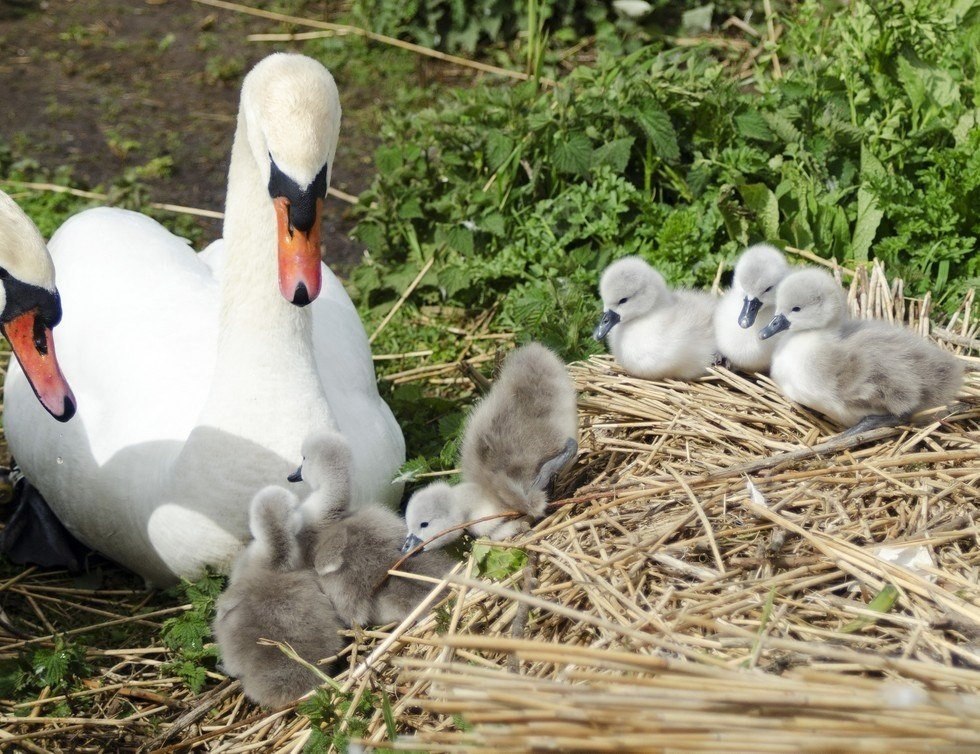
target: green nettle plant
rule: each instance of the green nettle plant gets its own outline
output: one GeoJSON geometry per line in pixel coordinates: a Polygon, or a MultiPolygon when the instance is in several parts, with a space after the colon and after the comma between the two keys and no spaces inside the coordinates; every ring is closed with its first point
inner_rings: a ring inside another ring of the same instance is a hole
{"type": "MultiPolygon", "coordinates": [[[[709,285],[719,266],[747,244],[761,239],[806,249],[851,264],[881,257],[914,295],[930,290],[952,302],[980,276],[977,248],[980,115],[975,87],[980,31],[975,0],[943,4],[917,0],[886,0],[874,3],[856,2],[831,12],[819,2],[801,4],[778,47],[784,76],[759,67],[752,90],[739,89],[726,67],[700,49],[660,51],[647,46],[627,56],[601,56],[594,67],[580,67],[551,89],[534,83],[488,85],[461,92],[422,113],[390,113],[376,157],[378,176],[361,201],[357,235],[372,255],[351,277],[365,313],[386,311],[430,259],[435,260],[412,296],[416,303],[495,311],[494,325],[549,343],[570,359],[594,351],[589,335],[597,311],[596,288],[600,271],[615,257],[641,253],[676,284],[709,285]]],[[[382,350],[413,347],[405,328],[389,327],[376,345],[382,350]]]]}

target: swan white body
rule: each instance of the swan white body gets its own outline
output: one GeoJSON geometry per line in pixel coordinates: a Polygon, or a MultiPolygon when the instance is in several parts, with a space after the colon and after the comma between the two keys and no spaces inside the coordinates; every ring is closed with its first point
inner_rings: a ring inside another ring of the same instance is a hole
{"type": "Polygon", "coordinates": [[[49,245],[57,267],[66,314],[59,332],[60,359],[73,380],[81,409],[75,421],[60,426],[40,412],[21,373],[13,369],[6,383],[6,428],[11,450],[24,472],[76,537],[160,585],[199,574],[205,565],[226,569],[248,535],[247,503],[258,489],[281,481],[299,464],[301,441],[312,430],[331,427],[343,433],[353,452],[354,502],[397,502],[401,489],[388,483],[404,459],[404,442],[394,417],[378,395],[369,346],[358,315],[339,281],[322,265],[323,290],[310,306],[301,308],[285,300],[277,283],[275,212],[269,190],[270,158],[285,166],[301,186],[334,156],[340,108],[331,76],[317,63],[301,56],[273,55],[258,64],[246,79],[231,163],[223,243],[200,256],[150,218],[113,208],[90,210],[68,220],[49,245]]]}
{"type": "Polygon", "coordinates": [[[709,294],[697,291],[669,290],[661,274],[639,257],[626,257],[613,263],[604,271],[600,283],[600,293],[605,311],[594,335],[598,339],[605,337],[616,361],[631,375],[647,379],[691,379],[704,375],[715,359],[716,351],[713,323],[713,315],[717,300],[709,294]]]}
{"type": "Polygon", "coordinates": [[[790,270],[785,258],[779,250],[768,244],[756,244],[743,252],[736,264],[732,287],[720,300],[714,315],[714,329],[718,352],[728,360],[732,367],[751,372],[766,372],[769,368],[777,341],[760,339],[759,335],[773,317],[778,283],[790,270]]]}

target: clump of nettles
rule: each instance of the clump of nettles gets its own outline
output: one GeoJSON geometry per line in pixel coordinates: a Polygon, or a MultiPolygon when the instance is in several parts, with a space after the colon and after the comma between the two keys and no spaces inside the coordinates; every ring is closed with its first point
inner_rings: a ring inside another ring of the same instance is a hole
{"type": "Polygon", "coordinates": [[[513,330],[521,340],[542,339],[567,358],[583,357],[598,348],[589,337],[598,310],[596,288],[600,272],[612,259],[641,253],[676,284],[710,286],[720,262],[731,261],[744,245],[762,240],[806,249],[850,265],[882,258],[890,274],[904,278],[909,295],[932,291],[951,305],[980,280],[980,254],[975,253],[980,219],[980,121],[976,106],[980,7],[915,0],[854,1],[842,10],[811,0],[789,8],[776,50],[783,75],[775,77],[772,64],[758,65],[752,89],[739,86],[730,68],[704,51],[643,46],[631,55],[601,55],[594,66],[579,66],[552,88],[531,83],[492,83],[456,93],[422,112],[389,112],[376,158],[377,178],[358,206],[357,234],[372,256],[351,275],[362,314],[376,321],[387,312],[430,259],[435,259],[400,314],[381,333],[374,348],[391,354],[430,347],[437,353],[457,347],[458,333],[419,324],[424,305],[493,314],[490,331],[513,330]]]}
{"type": "Polygon", "coordinates": [[[215,603],[225,584],[225,577],[209,570],[202,578],[194,582],[184,580],[169,592],[177,599],[190,603],[190,609],[177,616],[167,619],[163,624],[161,635],[162,640],[175,657],[167,665],[167,670],[181,677],[194,693],[199,693],[203,688],[209,671],[214,670],[219,654],[217,646],[213,643],[211,628],[215,611],[215,603]]]}
{"type": "MultiPolygon", "coordinates": [[[[0,698],[25,700],[34,699],[46,687],[52,696],[72,689],[80,678],[87,677],[92,671],[86,660],[86,642],[84,637],[76,637],[74,641],[60,636],[55,638],[53,646],[22,652],[19,656],[0,662],[0,698]]],[[[46,714],[57,714],[58,710],[50,707],[45,708],[46,714]]],[[[59,710],[67,712],[62,705],[59,710]]]]}
{"type": "MultiPolygon", "coordinates": [[[[389,741],[394,741],[397,734],[397,728],[389,695],[383,690],[375,691],[364,690],[355,701],[353,693],[330,687],[323,687],[298,705],[297,711],[310,719],[311,734],[304,748],[304,754],[324,754],[328,751],[347,751],[352,740],[356,740],[367,733],[369,722],[377,708],[381,708],[389,741]]],[[[394,750],[377,747],[378,754],[389,754],[394,750]]]]}

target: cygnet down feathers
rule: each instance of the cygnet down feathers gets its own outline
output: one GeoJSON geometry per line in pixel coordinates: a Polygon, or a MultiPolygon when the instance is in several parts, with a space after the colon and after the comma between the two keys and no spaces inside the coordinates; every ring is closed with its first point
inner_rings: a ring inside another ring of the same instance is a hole
{"type": "MultiPolygon", "coordinates": [[[[509,354],[488,394],[473,411],[464,429],[460,462],[462,483],[454,487],[441,483],[432,484],[415,493],[405,510],[409,534],[404,550],[412,549],[432,535],[473,520],[513,510],[538,519],[545,513],[550,485],[555,476],[574,459],[577,452],[577,400],[575,388],[564,364],[552,351],[538,343],[530,343],[509,354]]],[[[518,532],[521,524],[514,520],[496,519],[469,526],[473,535],[505,538],[518,532]]],[[[460,536],[462,531],[457,529],[429,543],[426,550],[442,547],[460,536]]]]}
{"type": "Polygon", "coordinates": [[[732,287],[721,299],[714,314],[714,329],[718,351],[733,368],[751,372],[766,372],[769,368],[777,341],[760,339],[759,334],[773,317],[777,290],[780,282],[791,270],[783,254],[771,244],[760,243],[747,248],[736,261],[732,287]]]}
{"type": "MultiPolygon", "coordinates": [[[[349,447],[341,434],[325,431],[308,436],[303,443],[303,463],[297,475],[309,483],[313,491],[300,507],[300,525],[299,538],[303,548],[302,560],[315,572],[321,589],[347,625],[383,624],[404,619],[432,590],[431,583],[394,576],[385,578],[388,571],[400,557],[400,548],[405,536],[405,522],[395,513],[379,505],[363,506],[350,511],[351,459],[349,447]]],[[[433,552],[400,565],[400,570],[441,579],[451,568],[454,561],[443,553],[433,552]]]]}
{"type": "Polygon", "coordinates": [[[760,337],[768,338],[782,331],[772,363],[771,376],[788,398],[820,412],[854,432],[904,421],[917,411],[946,403],[953,399],[962,382],[963,364],[956,357],[906,329],[880,321],[852,319],[847,316],[844,293],[829,272],[810,268],[788,275],[778,287],[775,315],[760,337]]]}
{"type": "Polygon", "coordinates": [[[708,293],[685,290],[670,290],[661,274],[641,258],[633,256],[618,260],[607,267],[600,280],[600,294],[604,307],[604,312],[592,335],[597,341],[605,338],[614,357],[628,374],[645,379],[690,379],[704,375],[717,356],[712,318],[717,300],[708,293]]]}
{"type": "Polygon", "coordinates": [[[343,626],[329,598],[321,591],[311,569],[297,569],[300,557],[294,529],[295,496],[282,488],[268,487],[258,492],[251,505],[250,526],[254,539],[239,556],[233,565],[228,587],[218,600],[213,630],[219,646],[225,672],[241,679],[245,695],[262,706],[277,706],[290,702],[318,685],[319,679],[311,670],[286,656],[278,647],[257,643],[262,638],[288,643],[304,660],[313,663],[338,653],[344,643],[338,633],[343,626]]]}

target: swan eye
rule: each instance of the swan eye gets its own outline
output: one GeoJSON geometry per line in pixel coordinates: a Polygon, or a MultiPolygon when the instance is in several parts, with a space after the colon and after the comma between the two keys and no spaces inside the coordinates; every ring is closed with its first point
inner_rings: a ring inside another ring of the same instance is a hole
{"type": "Polygon", "coordinates": [[[770,286],[766,288],[763,292],[763,293],[767,293],[771,291],[773,287],[771,284],[770,286]]]}
{"type": "Polygon", "coordinates": [[[624,297],[619,300],[618,305],[623,305],[627,303],[629,299],[627,298],[629,297],[624,297]]]}
{"type": "Polygon", "coordinates": [[[426,528],[429,526],[429,522],[427,521],[419,523],[420,528],[426,528]]]}
{"type": "Polygon", "coordinates": [[[792,312],[797,312],[801,311],[801,307],[800,306],[796,306],[791,309],[792,312]]]}

